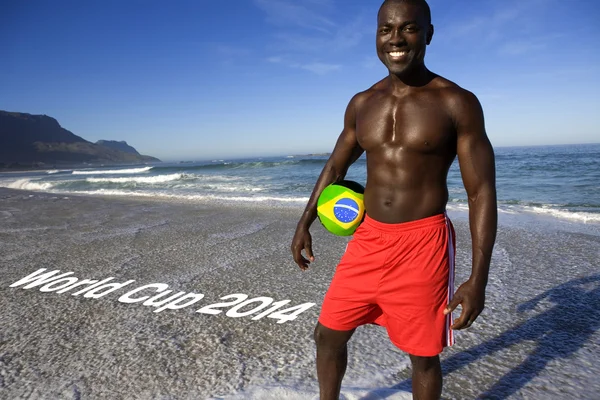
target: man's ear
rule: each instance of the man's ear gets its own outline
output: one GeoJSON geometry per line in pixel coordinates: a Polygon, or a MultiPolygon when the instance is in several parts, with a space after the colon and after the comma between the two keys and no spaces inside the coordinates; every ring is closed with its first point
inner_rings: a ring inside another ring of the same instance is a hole
{"type": "Polygon", "coordinates": [[[426,43],[428,46],[431,42],[434,32],[434,27],[431,23],[427,34],[427,39],[426,43]]]}

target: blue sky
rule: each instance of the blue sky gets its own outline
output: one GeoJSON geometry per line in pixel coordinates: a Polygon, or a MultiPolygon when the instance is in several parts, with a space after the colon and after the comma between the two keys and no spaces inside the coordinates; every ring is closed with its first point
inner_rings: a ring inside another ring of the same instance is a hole
{"type": "MultiPolygon", "coordinates": [[[[374,45],[378,0],[313,0],[153,1],[149,0],[67,1],[17,1],[3,4],[0,22],[0,109],[53,116],[67,129],[92,142],[101,139],[125,140],[141,152],[167,160],[188,160],[294,154],[330,151],[342,127],[343,112],[350,98],[385,76],[387,72],[377,58],[374,45]]],[[[596,0],[430,0],[435,31],[425,64],[433,71],[474,92],[483,104],[489,138],[497,146],[600,142],[600,2],[596,0]]]]}

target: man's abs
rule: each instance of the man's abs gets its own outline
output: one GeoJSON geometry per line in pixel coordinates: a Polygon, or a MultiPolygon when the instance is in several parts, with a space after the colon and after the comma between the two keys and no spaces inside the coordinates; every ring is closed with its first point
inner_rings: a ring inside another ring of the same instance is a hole
{"type": "Polygon", "coordinates": [[[413,221],[444,213],[448,197],[448,193],[445,185],[443,186],[424,188],[401,189],[390,186],[377,186],[367,183],[365,194],[365,206],[367,214],[375,220],[386,223],[399,223],[413,221]]]}

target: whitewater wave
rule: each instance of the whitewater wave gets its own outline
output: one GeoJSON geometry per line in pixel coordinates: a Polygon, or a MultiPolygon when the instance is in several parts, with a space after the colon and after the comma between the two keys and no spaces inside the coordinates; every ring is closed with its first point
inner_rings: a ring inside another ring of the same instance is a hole
{"type": "Polygon", "coordinates": [[[245,178],[237,176],[221,175],[195,175],[196,179],[203,182],[220,182],[225,181],[229,182],[238,181],[242,181],[246,180],[245,178]]]}
{"type": "Polygon", "coordinates": [[[555,209],[540,207],[525,207],[531,209],[531,211],[538,214],[542,214],[549,215],[563,219],[567,219],[585,223],[592,222],[600,222],[600,214],[596,214],[587,212],[574,212],[566,210],[555,209]]]}
{"type": "MultiPolygon", "coordinates": [[[[259,196],[230,195],[179,193],[173,192],[146,192],[142,190],[124,190],[99,188],[95,190],[78,190],[68,189],[59,182],[46,182],[34,179],[25,178],[14,181],[1,182],[0,186],[14,189],[90,195],[150,197],[189,201],[213,201],[225,203],[272,203],[304,205],[308,202],[309,197],[305,196],[294,197],[272,196],[267,195],[259,196]]],[[[580,211],[572,211],[546,205],[525,205],[499,204],[498,212],[505,214],[530,214],[545,215],[565,220],[586,223],[600,223],[600,213],[580,211]]],[[[110,183],[125,184],[132,183],[155,184],[188,179],[197,177],[181,173],[165,175],[138,177],[85,178],[87,183],[110,183]]],[[[230,192],[245,192],[257,193],[266,189],[254,186],[226,185],[210,185],[206,189],[230,192]]],[[[447,206],[448,211],[468,212],[468,204],[457,199],[453,199],[447,206]]],[[[196,188],[195,184],[189,188],[196,188]]]]}
{"type": "Polygon", "coordinates": [[[87,175],[110,174],[135,174],[142,173],[150,171],[154,167],[145,167],[141,168],[124,169],[110,170],[76,170],[72,171],[72,175],[87,175]]]}
{"type": "Polygon", "coordinates": [[[26,179],[20,179],[16,181],[11,182],[4,186],[5,187],[13,189],[27,190],[36,191],[47,191],[51,189],[55,186],[54,183],[48,182],[41,182],[36,180],[26,179]]]}
{"type": "MultiPolygon", "coordinates": [[[[277,400],[283,399],[288,400],[319,400],[319,395],[317,392],[282,386],[277,387],[273,386],[267,386],[263,387],[256,387],[228,396],[208,399],[211,400],[277,400]]],[[[357,400],[361,399],[380,400],[411,400],[413,395],[409,392],[398,390],[381,388],[383,389],[345,388],[343,386],[340,396],[340,400],[357,400]]]]}
{"type": "Polygon", "coordinates": [[[86,182],[93,183],[143,183],[150,184],[163,183],[185,179],[188,175],[181,173],[176,174],[171,174],[154,176],[136,177],[95,178],[86,178],[86,182]]]}
{"type": "Polygon", "coordinates": [[[226,201],[243,202],[274,202],[297,203],[308,203],[309,197],[288,198],[284,197],[267,196],[247,197],[237,197],[215,196],[209,195],[207,196],[198,196],[197,198],[220,200],[226,201]]]}
{"type": "Polygon", "coordinates": [[[266,188],[255,186],[249,186],[247,185],[243,186],[235,185],[222,184],[218,185],[204,185],[203,188],[220,192],[257,192],[264,191],[266,188]]]}
{"type": "MultiPolygon", "coordinates": [[[[561,219],[587,223],[600,223],[600,214],[596,213],[588,212],[569,211],[569,210],[546,207],[542,206],[516,205],[499,205],[498,209],[498,213],[515,215],[525,213],[529,214],[546,215],[561,219]]],[[[446,208],[451,211],[467,212],[469,209],[467,203],[454,202],[450,202],[446,208]]]]}
{"type": "Polygon", "coordinates": [[[151,193],[147,192],[104,189],[97,189],[99,190],[77,191],[71,192],[76,194],[93,195],[121,196],[148,197],[185,200],[194,201],[211,201],[234,202],[239,203],[243,202],[248,203],[263,203],[267,202],[276,203],[285,203],[306,204],[310,197],[300,197],[294,198],[270,196],[258,196],[254,197],[234,196],[203,195],[181,194],[173,193],[155,192],[151,193]]]}

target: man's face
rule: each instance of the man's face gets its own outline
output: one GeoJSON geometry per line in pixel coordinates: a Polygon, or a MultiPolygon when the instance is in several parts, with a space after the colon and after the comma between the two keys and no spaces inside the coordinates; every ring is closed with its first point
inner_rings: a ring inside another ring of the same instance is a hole
{"type": "Polygon", "coordinates": [[[377,54],[379,58],[391,73],[400,76],[407,74],[416,66],[423,64],[426,48],[430,41],[433,33],[433,28],[430,24],[421,6],[409,3],[395,2],[390,2],[383,5],[378,16],[378,25],[376,41],[377,54]]]}

